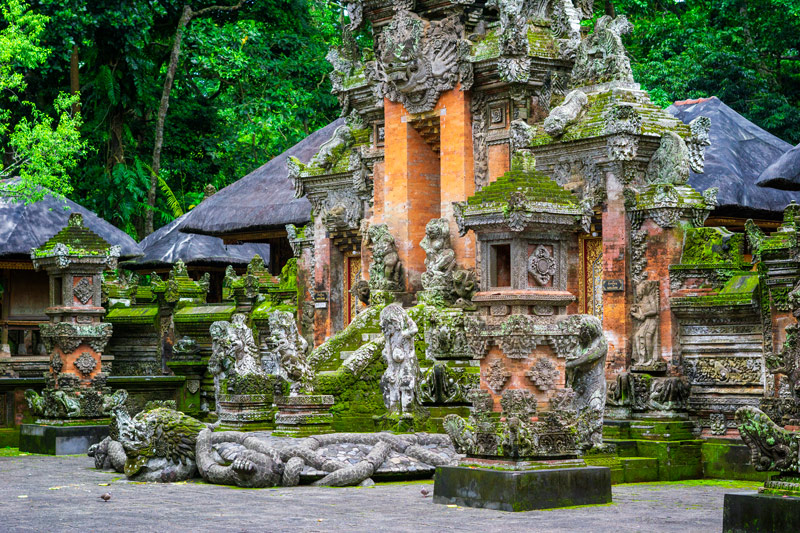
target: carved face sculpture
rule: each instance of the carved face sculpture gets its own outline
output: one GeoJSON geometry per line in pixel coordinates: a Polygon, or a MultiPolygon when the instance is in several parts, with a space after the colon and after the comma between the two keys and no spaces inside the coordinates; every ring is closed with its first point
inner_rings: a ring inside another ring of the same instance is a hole
{"type": "Polygon", "coordinates": [[[416,113],[432,109],[441,93],[454,87],[459,75],[458,54],[463,27],[457,16],[452,16],[440,21],[428,21],[409,11],[401,10],[394,17],[381,36],[378,45],[380,50],[378,63],[374,74],[384,85],[383,89],[390,100],[402,102],[409,112],[416,113]]]}

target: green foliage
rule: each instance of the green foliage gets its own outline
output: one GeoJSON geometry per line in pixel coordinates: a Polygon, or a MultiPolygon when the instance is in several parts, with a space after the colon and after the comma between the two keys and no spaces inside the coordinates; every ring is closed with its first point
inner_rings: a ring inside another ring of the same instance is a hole
{"type": "MultiPolygon", "coordinates": [[[[756,124],[792,144],[800,143],[800,42],[797,37],[800,33],[800,4],[794,0],[724,0],[712,2],[697,0],[678,1],[672,0],[612,0],[616,13],[627,15],[634,25],[634,34],[625,39],[636,79],[648,90],[656,103],[666,106],[677,100],[715,96],[756,124]]],[[[597,15],[602,14],[605,2],[596,2],[597,15]]]]}
{"type": "Polygon", "coordinates": [[[52,108],[58,119],[55,125],[53,116],[41,110],[32,102],[20,97],[27,87],[25,73],[43,63],[50,51],[38,44],[48,18],[33,12],[28,4],[21,0],[0,0],[0,12],[4,24],[0,30],[0,118],[0,149],[6,155],[0,162],[0,178],[19,176],[20,181],[0,187],[0,194],[28,202],[37,201],[46,194],[45,187],[57,195],[68,194],[71,190],[68,174],[76,165],[85,148],[85,143],[80,138],[79,130],[82,124],[80,113],[71,111],[79,96],[56,93],[52,108]],[[11,112],[11,105],[17,109],[17,114],[11,112]]]}

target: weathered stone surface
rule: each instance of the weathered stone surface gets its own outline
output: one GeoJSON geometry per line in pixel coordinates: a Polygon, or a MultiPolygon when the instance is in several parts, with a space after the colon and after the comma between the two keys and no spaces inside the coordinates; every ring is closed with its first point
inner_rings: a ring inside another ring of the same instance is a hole
{"type": "Polygon", "coordinates": [[[434,487],[434,503],[447,504],[507,511],[523,511],[608,503],[612,501],[610,470],[603,467],[592,467],[549,469],[529,471],[508,471],[448,466],[437,469],[434,487]]]}
{"type": "Polygon", "coordinates": [[[419,330],[416,324],[405,311],[400,304],[390,304],[381,311],[380,324],[385,340],[383,354],[388,367],[381,378],[381,388],[383,392],[385,406],[390,412],[405,413],[412,413],[417,402],[415,392],[419,375],[419,369],[416,354],[414,348],[414,339],[419,330]]]}
{"type": "Polygon", "coordinates": [[[724,503],[722,532],[728,533],[792,532],[800,530],[800,497],[785,497],[767,494],[737,492],[725,494],[724,503]]]}

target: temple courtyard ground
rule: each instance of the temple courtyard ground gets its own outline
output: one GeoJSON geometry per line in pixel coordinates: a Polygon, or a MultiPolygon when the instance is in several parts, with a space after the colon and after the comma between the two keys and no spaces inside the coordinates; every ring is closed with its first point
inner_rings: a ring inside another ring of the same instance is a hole
{"type": "Polygon", "coordinates": [[[213,531],[396,532],[450,531],[479,532],[583,532],[587,533],[640,531],[657,532],[720,532],[722,527],[723,496],[726,492],[755,491],[759,483],[728,481],[696,481],[618,485],[613,487],[613,504],[521,513],[511,513],[434,504],[431,497],[422,495],[422,489],[432,492],[433,482],[393,483],[366,488],[327,488],[305,487],[269,489],[242,489],[192,482],[169,484],[128,483],[122,475],[94,470],[92,458],[81,456],[27,456],[0,457],[0,531],[213,531]],[[99,497],[105,493],[112,495],[107,503],[99,497]]]}

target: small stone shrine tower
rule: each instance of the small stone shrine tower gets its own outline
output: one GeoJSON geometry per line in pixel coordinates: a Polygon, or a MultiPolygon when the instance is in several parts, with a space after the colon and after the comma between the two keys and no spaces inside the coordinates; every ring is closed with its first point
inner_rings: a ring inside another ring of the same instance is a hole
{"type": "Polygon", "coordinates": [[[105,311],[101,304],[102,271],[115,268],[120,251],[84,226],[82,214],[72,213],[67,226],[40,247],[30,252],[35,269],[46,269],[50,282],[50,306],[45,310],[51,321],[40,325],[41,336],[50,354],[50,368],[46,376],[46,385],[41,395],[30,389],[26,392],[26,398],[39,423],[22,425],[19,449],[38,453],[69,454],[85,452],[89,445],[102,439],[108,432],[106,422],[112,408],[126,399],[127,395],[124,390],[111,395],[106,380],[111,358],[103,356],[103,351],[112,333],[112,324],[100,322],[105,311]]]}

